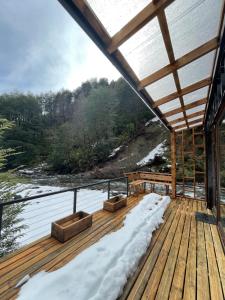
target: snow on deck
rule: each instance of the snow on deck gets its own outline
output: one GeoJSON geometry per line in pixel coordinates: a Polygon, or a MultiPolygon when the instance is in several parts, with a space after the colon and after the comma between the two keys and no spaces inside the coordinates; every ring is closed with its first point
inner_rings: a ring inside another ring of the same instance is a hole
{"type": "Polygon", "coordinates": [[[48,299],[61,300],[73,299],[86,300],[100,300],[104,299],[111,300],[116,299],[121,293],[128,278],[136,268],[141,257],[146,251],[152,237],[152,233],[163,221],[163,215],[166,208],[170,201],[168,196],[162,197],[156,194],[147,194],[140,202],[126,217],[123,227],[117,231],[105,236],[96,243],[84,251],[62,268],[50,273],[42,271],[29,280],[21,289],[18,299],[23,300],[34,299],[50,300],[48,299]]]}
{"type": "Polygon", "coordinates": [[[142,166],[146,165],[149,161],[154,159],[156,155],[163,155],[164,151],[164,144],[166,140],[163,141],[163,142],[158,145],[152,150],[148,153],[148,155],[144,157],[144,158],[137,163],[138,166],[142,166]]]}

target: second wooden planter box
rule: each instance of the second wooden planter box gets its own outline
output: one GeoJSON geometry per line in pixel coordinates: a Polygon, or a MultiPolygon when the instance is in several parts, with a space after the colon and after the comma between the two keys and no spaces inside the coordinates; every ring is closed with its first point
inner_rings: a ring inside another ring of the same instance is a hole
{"type": "Polygon", "coordinates": [[[123,198],[122,196],[116,196],[112,198],[105,201],[104,204],[103,209],[111,212],[114,212],[119,209],[126,206],[127,204],[127,198],[123,198]]]}
{"type": "Polygon", "coordinates": [[[61,242],[64,242],[68,240],[79,233],[92,225],[92,215],[89,214],[81,211],[74,214],[72,214],[66,217],[56,221],[52,223],[52,226],[51,235],[61,242]]]}

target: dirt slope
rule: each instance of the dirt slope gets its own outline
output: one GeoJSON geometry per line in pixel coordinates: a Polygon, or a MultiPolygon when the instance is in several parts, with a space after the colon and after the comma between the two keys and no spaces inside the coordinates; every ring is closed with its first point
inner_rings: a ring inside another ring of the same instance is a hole
{"type": "Polygon", "coordinates": [[[104,164],[99,166],[93,170],[85,174],[85,177],[89,176],[93,178],[110,178],[123,175],[124,172],[135,170],[138,168],[137,163],[142,159],[152,150],[159,144],[165,140],[169,140],[169,132],[161,125],[157,122],[150,122],[149,126],[145,127],[142,134],[137,137],[128,144],[123,146],[121,150],[115,157],[110,159],[104,164]]]}

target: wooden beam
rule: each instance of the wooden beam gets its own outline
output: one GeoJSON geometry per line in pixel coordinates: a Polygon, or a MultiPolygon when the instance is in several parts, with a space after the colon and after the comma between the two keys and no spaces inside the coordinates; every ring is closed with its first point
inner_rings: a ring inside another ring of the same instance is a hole
{"type": "MultiPolygon", "coordinates": [[[[166,49],[169,59],[171,65],[172,64],[175,62],[175,57],[174,53],[171,39],[166,17],[164,10],[162,11],[160,11],[158,15],[158,19],[161,31],[166,49]]],[[[181,89],[179,78],[177,70],[175,70],[174,72],[173,70],[173,75],[175,83],[177,90],[178,93],[180,93],[181,89]]],[[[188,125],[186,118],[186,114],[184,108],[184,104],[183,97],[181,96],[179,96],[179,98],[182,110],[185,120],[187,127],[188,125]]]]}
{"type": "MultiPolygon", "coordinates": [[[[203,122],[203,117],[198,119],[197,119],[193,121],[189,122],[189,126],[195,124],[196,123],[203,122]]],[[[176,130],[184,127],[186,125],[184,124],[182,125],[178,125],[180,126],[173,127],[173,130],[176,130]]]]}
{"type": "MultiPolygon", "coordinates": [[[[136,75],[119,50],[115,51],[112,55],[108,53],[107,48],[111,40],[109,35],[101,23],[90,8],[90,6],[83,0],[73,0],[69,1],[65,0],[58,0],[69,13],[87,34],[94,42],[97,46],[118,70],[126,80],[130,86],[134,89],[140,98],[146,105],[150,109],[152,109],[153,101],[149,94],[144,90],[140,91],[138,90],[139,80],[136,75]]],[[[167,123],[163,118],[161,111],[157,108],[155,108],[154,111],[164,125],[170,130],[171,130],[167,123]]]]}
{"type": "Polygon", "coordinates": [[[173,130],[173,132],[171,132],[171,167],[172,183],[172,198],[176,198],[176,134],[173,130]]]}
{"type": "MultiPolygon", "coordinates": [[[[192,103],[189,104],[184,107],[185,109],[186,110],[197,107],[198,106],[206,103],[207,102],[207,98],[202,98],[204,99],[201,99],[192,103]]],[[[182,112],[182,108],[178,108],[176,109],[175,109],[164,114],[164,118],[165,116],[166,118],[178,113],[182,112]]]]}
{"type": "Polygon", "coordinates": [[[140,81],[139,89],[141,89],[149,85],[166,76],[170,74],[174,71],[179,69],[199,58],[205,55],[218,47],[218,38],[216,37],[197,48],[186,54],[178,59],[172,64],[170,64],[164,67],[140,81]]]}
{"type": "Polygon", "coordinates": [[[155,17],[156,17],[159,11],[166,8],[169,4],[170,4],[175,0],[159,0],[150,3],[140,12],[131,20],[118,32],[113,36],[110,43],[108,47],[108,51],[110,54],[114,52],[119,46],[127,40],[139,30],[149,22],[155,17]]]}
{"type": "MultiPolygon", "coordinates": [[[[187,119],[191,119],[191,118],[199,116],[204,115],[205,111],[206,110],[202,110],[191,114],[187,116],[187,119]]],[[[180,122],[185,121],[185,118],[183,117],[176,119],[170,122],[169,121],[169,125],[173,125],[180,122]]]]}
{"type": "Polygon", "coordinates": [[[210,85],[211,81],[211,77],[204,79],[195,83],[191,85],[186,87],[187,88],[182,89],[178,92],[171,93],[171,94],[164,97],[156,101],[155,101],[153,106],[154,108],[166,103],[170,102],[170,101],[175,99],[179,97],[179,96],[183,96],[190,93],[202,88],[206,86],[210,85]]]}

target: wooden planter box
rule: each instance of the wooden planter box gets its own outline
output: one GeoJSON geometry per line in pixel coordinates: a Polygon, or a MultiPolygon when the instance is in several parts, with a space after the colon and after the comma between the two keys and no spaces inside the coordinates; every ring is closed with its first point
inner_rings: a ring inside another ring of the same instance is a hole
{"type": "Polygon", "coordinates": [[[51,234],[51,236],[55,238],[62,243],[68,240],[79,233],[92,225],[92,215],[89,214],[82,211],[81,211],[74,214],[72,214],[66,217],[56,221],[52,223],[51,234]]]}
{"type": "Polygon", "coordinates": [[[123,197],[119,195],[117,196],[116,196],[110,199],[105,201],[103,207],[103,209],[111,212],[114,212],[119,209],[126,206],[127,204],[127,198],[123,198],[123,197]]]}

